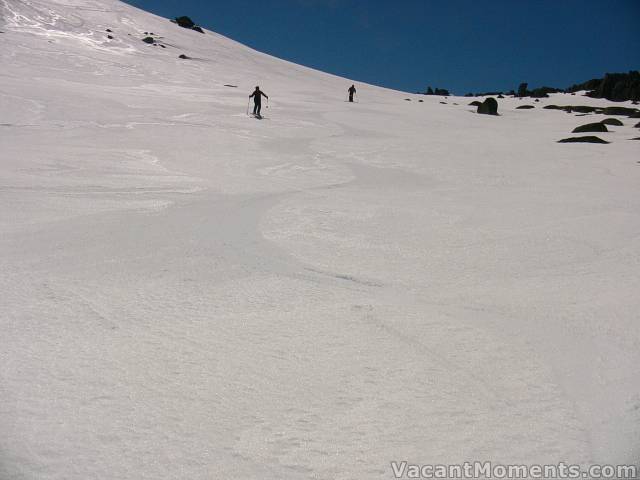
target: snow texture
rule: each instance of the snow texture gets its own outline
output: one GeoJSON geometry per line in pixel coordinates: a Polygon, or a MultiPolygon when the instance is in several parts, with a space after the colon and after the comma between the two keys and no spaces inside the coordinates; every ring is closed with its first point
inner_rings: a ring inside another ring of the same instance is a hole
{"type": "Polygon", "coordinates": [[[0,479],[392,479],[391,461],[446,464],[478,459],[502,463],[622,463],[640,458],[640,156],[631,121],[602,135],[611,145],[555,143],[588,119],[542,107],[548,104],[610,105],[609,101],[557,94],[528,110],[517,110],[519,99],[499,100],[499,117],[478,115],[465,98],[423,97],[357,83],[359,103],[345,102],[350,81],[270,57],[214,33],[195,33],[115,0],[0,0],[0,346],[0,479]],[[246,116],[248,96],[257,84],[271,97],[261,122],[246,116]],[[152,32],[157,46],[141,41],[152,32]]]}

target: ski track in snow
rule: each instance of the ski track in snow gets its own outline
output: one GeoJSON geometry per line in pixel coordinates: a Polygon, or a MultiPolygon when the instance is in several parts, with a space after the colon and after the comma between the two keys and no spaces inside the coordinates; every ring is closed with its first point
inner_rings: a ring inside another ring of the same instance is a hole
{"type": "Polygon", "coordinates": [[[610,145],[559,145],[554,142],[586,119],[540,108],[547,103],[607,103],[583,97],[552,96],[530,111],[515,110],[518,100],[503,99],[497,119],[472,114],[466,98],[442,106],[436,96],[417,104],[416,96],[362,85],[357,105],[341,101],[350,82],[269,57],[210,32],[202,36],[113,0],[36,1],[0,0],[3,37],[0,107],[0,267],[2,348],[0,354],[0,479],[205,478],[315,479],[392,478],[391,460],[442,464],[476,460],[504,463],[618,463],[636,461],[640,452],[640,330],[637,324],[640,246],[637,152],[629,122],[607,134],[610,145]],[[245,116],[248,94],[259,83],[272,98],[263,123],[245,116]],[[164,38],[167,49],[150,47],[139,40],[146,30],[164,38]],[[202,61],[178,61],[182,52],[202,61]],[[113,29],[113,42],[106,41],[105,28],[113,29]]]}

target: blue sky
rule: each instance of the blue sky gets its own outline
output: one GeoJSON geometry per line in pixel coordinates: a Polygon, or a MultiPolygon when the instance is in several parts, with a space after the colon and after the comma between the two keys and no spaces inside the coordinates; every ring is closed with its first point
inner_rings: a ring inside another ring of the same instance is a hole
{"type": "Polygon", "coordinates": [[[606,72],[617,72],[640,69],[640,0],[376,0],[126,0],[130,4],[165,17],[188,15],[198,24],[264,52],[301,64],[361,81],[412,92],[425,89],[428,84],[458,93],[516,89],[519,83],[525,81],[532,87],[543,86],[567,87],[571,84],[602,76],[606,72]]]}

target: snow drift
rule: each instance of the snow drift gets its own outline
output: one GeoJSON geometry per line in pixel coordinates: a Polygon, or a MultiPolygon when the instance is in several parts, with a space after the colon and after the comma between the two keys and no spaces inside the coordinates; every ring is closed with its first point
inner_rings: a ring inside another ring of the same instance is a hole
{"type": "Polygon", "coordinates": [[[587,120],[542,106],[553,103],[607,106],[609,101],[555,94],[525,111],[518,99],[499,100],[499,116],[478,115],[465,98],[421,97],[357,83],[359,103],[344,102],[350,81],[272,58],[207,30],[204,36],[114,0],[0,0],[0,287],[0,392],[0,477],[13,479],[162,478],[350,479],[392,477],[391,461],[442,464],[484,459],[499,463],[624,463],[638,460],[640,441],[640,275],[640,165],[631,119],[601,135],[610,145],[555,143],[587,120]],[[257,84],[271,97],[262,122],[246,116],[248,95],[257,84]]]}

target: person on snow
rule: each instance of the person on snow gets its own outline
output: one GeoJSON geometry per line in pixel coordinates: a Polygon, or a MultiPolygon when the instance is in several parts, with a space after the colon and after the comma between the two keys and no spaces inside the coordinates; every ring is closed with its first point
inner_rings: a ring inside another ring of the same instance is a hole
{"type": "Polygon", "coordinates": [[[356,93],[356,89],[354,85],[353,85],[348,89],[349,97],[349,102],[353,102],[354,100],[354,94],[356,93]]]}
{"type": "Polygon", "coordinates": [[[260,90],[259,86],[256,86],[254,92],[248,97],[250,98],[254,97],[254,106],[253,113],[254,115],[259,117],[261,116],[260,111],[261,113],[261,97],[263,96],[268,99],[269,98],[265,93],[260,90]]]}

